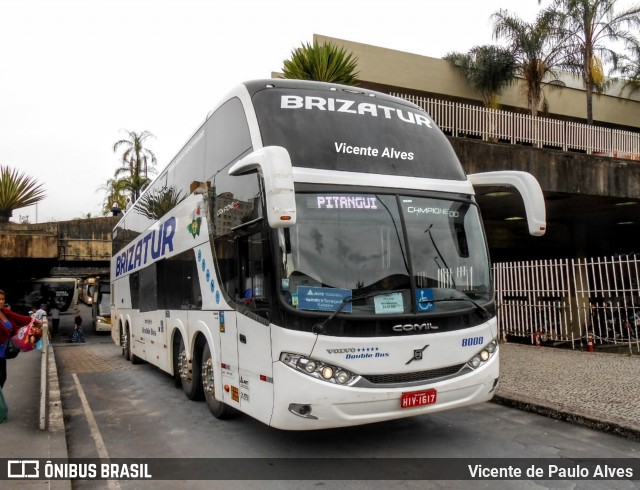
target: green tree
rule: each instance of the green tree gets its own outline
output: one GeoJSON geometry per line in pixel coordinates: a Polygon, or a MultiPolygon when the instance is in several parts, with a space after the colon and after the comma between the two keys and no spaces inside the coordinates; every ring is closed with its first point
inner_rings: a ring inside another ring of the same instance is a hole
{"type": "Polygon", "coordinates": [[[497,98],[504,88],[513,82],[516,71],[516,62],[511,50],[492,45],[475,46],[467,53],[452,52],[443,57],[455,67],[461,69],[463,73],[474,89],[480,93],[485,107],[492,108],[498,108],[497,98]]]}
{"type": "Polygon", "coordinates": [[[552,0],[550,8],[556,15],[556,29],[558,34],[565,42],[565,53],[568,58],[565,68],[581,76],[585,85],[587,118],[588,124],[593,125],[593,92],[601,93],[606,85],[603,64],[608,63],[616,70],[621,55],[609,47],[608,43],[620,43],[627,49],[638,49],[640,44],[633,31],[640,27],[640,5],[635,5],[620,12],[616,12],[616,0],[552,0]]]}
{"type": "Polygon", "coordinates": [[[147,139],[154,136],[149,132],[144,130],[140,133],[133,131],[126,131],[128,138],[122,139],[113,144],[113,151],[116,152],[123,146],[124,150],[121,155],[122,166],[116,170],[114,175],[117,179],[122,178],[126,189],[131,193],[132,202],[135,202],[139,197],[141,192],[150,182],[149,174],[154,172],[157,160],[153,152],[144,146],[147,139]]]}
{"type": "Polygon", "coordinates": [[[35,204],[43,200],[46,196],[43,185],[38,183],[35,179],[15,169],[12,169],[7,166],[0,166],[0,223],[7,223],[12,216],[14,210],[35,204]]]}
{"type": "Polygon", "coordinates": [[[291,79],[311,80],[336,83],[348,85],[358,85],[357,59],[350,53],[332,43],[319,44],[314,40],[313,44],[306,43],[292,51],[290,59],[283,61],[283,70],[284,78],[291,79]]]}
{"type": "Polygon", "coordinates": [[[548,107],[544,91],[545,84],[549,82],[552,87],[558,80],[558,73],[565,62],[562,40],[555,35],[554,28],[554,12],[545,9],[539,13],[534,22],[526,22],[505,9],[501,9],[492,15],[494,37],[506,40],[515,60],[516,70],[516,75],[522,78],[524,82],[521,88],[532,116],[537,116],[539,110],[546,112],[548,107]]]}

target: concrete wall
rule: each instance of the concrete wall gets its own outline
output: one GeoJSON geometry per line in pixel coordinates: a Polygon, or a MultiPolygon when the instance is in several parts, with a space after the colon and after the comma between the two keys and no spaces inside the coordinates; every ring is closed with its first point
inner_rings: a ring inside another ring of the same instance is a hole
{"type": "Polygon", "coordinates": [[[552,192],[628,198],[640,199],[640,162],[588,155],[579,153],[570,153],[557,150],[541,149],[524,146],[485,142],[471,139],[457,138],[448,138],[467,173],[472,173],[496,170],[520,170],[529,172],[536,176],[543,190],[552,192]]]}
{"type": "Polygon", "coordinates": [[[111,232],[118,218],[108,217],[39,224],[0,224],[0,258],[9,259],[13,258],[36,259],[58,259],[64,261],[109,261],[111,254],[111,232]]]}
{"type": "Polygon", "coordinates": [[[57,257],[57,227],[55,223],[33,224],[35,225],[26,224],[0,223],[0,258],[7,259],[19,257],[48,258],[53,258],[57,257]]]}

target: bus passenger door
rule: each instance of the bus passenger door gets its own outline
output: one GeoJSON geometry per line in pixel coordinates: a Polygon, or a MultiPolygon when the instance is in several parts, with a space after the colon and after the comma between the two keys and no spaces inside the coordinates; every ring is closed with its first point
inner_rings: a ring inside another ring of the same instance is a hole
{"type": "Polygon", "coordinates": [[[239,375],[239,394],[242,410],[265,423],[270,422],[273,405],[273,391],[271,347],[271,340],[269,322],[269,303],[267,291],[267,282],[264,254],[267,248],[263,242],[263,234],[259,232],[237,237],[239,272],[243,307],[237,314],[237,344],[239,375]]]}

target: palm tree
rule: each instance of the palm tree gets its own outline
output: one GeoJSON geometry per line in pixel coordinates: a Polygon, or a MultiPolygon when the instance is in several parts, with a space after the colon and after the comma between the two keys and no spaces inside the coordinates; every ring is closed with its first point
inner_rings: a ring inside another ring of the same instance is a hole
{"type": "Polygon", "coordinates": [[[535,117],[541,109],[546,112],[548,108],[543,88],[545,83],[551,83],[552,88],[558,80],[557,71],[564,65],[564,54],[562,42],[554,34],[553,25],[554,13],[548,10],[544,10],[539,13],[534,22],[526,22],[503,8],[492,15],[493,23],[493,33],[495,38],[502,38],[506,40],[515,59],[516,69],[516,75],[521,77],[524,81],[522,88],[531,115],[535,117]]]}
{"type": "Polygon", "coordinates": [[[467,54],[455,52],[449,53],[443,58],[454,66],[461,69],[464,75],[473,87],[480,92],[485,107],[492,108],[498,108],[497,99],[502,90],[514,80],[516,69],[515,59],[510,50],[492,45],[474,46],[467,54]]]}
{"type": "Polygon", "coordinates": [[[118,168],[114,175],[117,178],[123,174],[127,175],[128,185],[128,189],[131,193],[132,201],[135,202],[138,198],[141,192],[150,181],[149,174],[154,172],[154,168],[157,163],[156,157],[152,151],[144,147],[145,140],[153,135],[149,132],[145,130],[140,133],[133,131],[126,131],[128,135],[128,139],[122,139],[113,144],[113,151],[115,152],[122,146],[124,146],[124,150],[121,156],[122,167],[118,168]]]}
{"type": "Polygon", "coordinates": [[[35,204],[46,197],[42,184],[37,183],[35,179],[15,169],[11,169],[7,166],[0,166],[0,223],[7,223],[12,216],[14,210],[35,204]]]}
{"type": "Polygon", "coordinates": [[[635,93],[640,91],[640,49],[636,50],[635,51],[633,59],[629,60],[621,67],[620,71],[624,79],[621,95],[626,91],[629,97],[635,93]]]}
{"type": "Polygon", "coordinates": [[[293,50],[291,54],[291,59],[283,61],[283,72],[284,78],[291,79],[312,80],[352,85],[358,85],[357,59],[350,53],[332,43],[324,43],[319,45],[315,39],[312,45],[307,43],[293,50]]]}
{"type": "Polygon", "coordinates": [[[121,179],[111,178],[113,179],[108,179],[106,183],[98,188],[98,190],[102,190],[106,192],[105,199],[104,199],[102,212],[103,216],[107,216],[116,205],[118,209],[124,210],[127,205],[127,196],[125,193],[128,187],[126,182],[127,178],[119,178],[121,179]]]}
{"type": "Polygon", "coordinates": [[[626,48],[637,49],[640,44],[632,29],[640,27],[640,5],[633,6],[619,13],[615,12],[616,0],[552,0],[550,8],[557,16],[556,29],[561,38],[566,40],[565,51],[568,57],[567,68],[581,76],[585,85],[588,124],[593,125],[593,92],[601,93],[605,85],[603,63],[610,63],[616,69],[620,54],[608,47],[604,42],[621,42],[626,48]]]}

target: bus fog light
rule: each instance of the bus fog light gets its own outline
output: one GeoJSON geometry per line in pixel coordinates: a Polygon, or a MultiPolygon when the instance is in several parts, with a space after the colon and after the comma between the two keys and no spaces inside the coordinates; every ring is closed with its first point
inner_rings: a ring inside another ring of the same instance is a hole
{"type": "Polygon", "coordinates": [[[327,380],[332,378],[334,373],[333,369],[329,366],[325,366],[322,370],[322,376],[327,380]]]}

